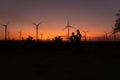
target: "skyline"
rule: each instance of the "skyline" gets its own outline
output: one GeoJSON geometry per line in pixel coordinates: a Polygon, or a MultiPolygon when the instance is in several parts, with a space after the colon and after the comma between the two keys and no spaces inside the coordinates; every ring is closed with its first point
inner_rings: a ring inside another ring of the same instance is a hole
{"type": "MultiPolygon", "coordinates": [[[[9,31],[11,36],[14,38],[18,39],[19,37],[19,31],[22,31],[22,35],[25,35],[22,37],[26,37],[29,35],[33,36],[35,39],[35,28],[33,24],[32,26],[33,21],[35,23],[39,23],[40,21],[44,21],[44,23],[40,25],[39,30],[39,39],[42,32],[44,36],[43,38],[45,39],[49,36],[51,38],[53,38],[55,36],[61,36],[66,35],[67,31],[68,30],[63,30],[64,28],[67,24],[67,17],[69,18],[70,24],[71,25],[75,27],[76,27],[76,29],[70,29],[70,32],[75,31],[79,28],[83,35],[85,34],[81,31],[89,31],[88,36],[95,37],[95,36],[99,36],[104,34],[104,32],[110,32],[112,28],[114,25],[115,21],[117,18],[115,15],[118,11],[120,8],[120,4],[119,6],[120,1],[118,0],[90,0],[92,1],[86,0],[63,0],[59,1],[59,0],[18,0],[1,0],[0,3],[0,23],[5,24],[8,22],[10,22],[9,26],[8,27],[8,31],[9,31]]],[[[1,25],[0,27],[0,39],[3,39],[4,37],[4,29],[1,25]]]]}

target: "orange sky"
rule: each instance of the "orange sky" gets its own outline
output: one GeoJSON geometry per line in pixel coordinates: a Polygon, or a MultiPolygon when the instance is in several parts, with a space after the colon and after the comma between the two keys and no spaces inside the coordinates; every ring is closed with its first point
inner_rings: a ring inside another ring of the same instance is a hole
{"type": "MultiPolygon", "coordinates": [[[[39,39],[41,39],[41,33],[43,33],[43,38],[44,40],[48,39],[49,36],[49,39],[52,39],[56,36],[66,36],[67,34],[67,29],[64,29],[65,25],[66,26],[65,22],[62,22],[65,24],[54,23],[54,24],[43,22],[45,23],[42,23],[39,27],[39,39]],[[56,27],[57,26],[59,27],[56,27]]],[[[19,31],[22,31],[22,37],[27,38],[30,34],[30,36],[34,37],[35,40],[36,35],[36,31],[35,26],[31,24],[24,25],[20,26],[22,25],[16,25],[15,27],[15,25],[11,23],[12,24],[9,24],[8,28],[8,32],[10,32],[10,38],[13,39],[13,38],[15,39],[19,39],[19,31]],[[12,28],[12,29],[10,28],[11,26],[12,28]]],[[[82,31],[88,31],[87,36],[88,37],[92,37],[90,38],[95,37],[96,37],[100,36],[104,34],[104,31],[108,31],[107,32],[111,30],[110,28],[104,29],[96,27],[91,26],[93,27],[88,26],[90,27],[88,27],[84,26],[84,25],[80,27],[80,26],[73,24],[75,25],[72,25],[72,23],[70,24],[75,27],[76,28],[71,28],[70,31],[70,36],[72,32],[76,32],[76,29],[79,29],[80,30],[83,37],[84,39],[84,32],[82,31]]],[[[1,39],[4,39],[4,27],[2,27],[0,28],[1,34],[1,39]]]]}
{"type": "MultiPolygon", "coordinates": [[[[118,0],[68,0],[28,0],[0,0],[0,23],[4,24],[5,23],[10,22],[10,24],[8,26],[8,32],[10,32],[10,38],[13,39],[13,38],[18,39],[19,37],[19,33],[18,33],[21,29],[22,33],[22,36],[25,38],[29,35],[33,36],[35,38],[36,33],[35,32],[35,26],[32,24],[33,22],[38,23],[41,21],[45,21],[40,25],[39,30],[39,39],[40,37],[41,31],[43,34],[43,38],[46,39],[49,37],[50,39],[55,37],[56,36],[61,36],[66,35],[67,31],[62,29],[67,25],[67,21],[66,18],[68,17],[71,25],[76,28],[76,29],[70,29],[70,32],[74,31],[75,32],[77,28],[78,29],[80,30],[83,36],[84,36],[84,33],[81,31],[89,31],[87,35],[89,36],[87,37],[95,37],[100,36],[104,34],[104,32],[109,32],[111,31],[111,27],[114,27],[115,21],[118,18],[114,15],[118,12],[120,5],[119,6],[120,1],[118,0]]],[[[4,39],[4,27],[0,26],[0,39],[4,39]]]]}

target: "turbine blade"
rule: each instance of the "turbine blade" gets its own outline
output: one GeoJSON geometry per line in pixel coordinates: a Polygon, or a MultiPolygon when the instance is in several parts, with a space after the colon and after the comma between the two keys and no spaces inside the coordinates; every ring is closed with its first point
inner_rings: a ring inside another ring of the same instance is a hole
{"type": "Polygon", "coordinates": [[[6,26],[4,24],[0,24],[2,26],[6,26]]]}
{"type": "Polygon", "coordinates": [[[37,24],[39,25],[43,23],[44,22],[42,21],[37,24]]]}
{"type": "Polygon", "coordinates": [[[32,24],[36,26],[35,22],[34,24],[33,22],[32,24]]]}
{"type": "Polygon", "coordinates": [[[67,17],[67,25],[69,25],[69,19],[67,17]]]}
{"type": "Polygon", "coordinates": [[[76,27],[71,26],[71,28],[76,29],[76,27]]]}
{"type": "Polygon", "coordinates": [[[69,25],[69,27],[73,28],[73,26],[69,25]]]}
{"type": "Polygon", "coordinates": [[[67,29],[69,27],[67,26],[63,29],[67,29]]]}
{"type": "Polygon", "coordinates": [[[6,25],[10,24],[9,20],[6,25]]]}
{"type": "Polygon", "coordinates": [[[71,28],[76,29],[76,28],[70,25],[68,26],[71,28]]]}

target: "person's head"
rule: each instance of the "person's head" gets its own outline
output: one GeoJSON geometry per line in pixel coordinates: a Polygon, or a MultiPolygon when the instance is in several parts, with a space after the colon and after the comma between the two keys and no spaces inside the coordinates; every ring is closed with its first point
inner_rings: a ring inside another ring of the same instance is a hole
{"type": "Polygon", "coordinates": [[[72,35],[75,35],[74,31],[73,33],[72,31],[72,35]]]}
{"type": "Polygon", "coordinates": [[[78,28],[76,31],[79,32],[80,32],[78,28]]]}
{"type": "Polygon", "coordinates": [[[77,29],[76,32],[79,33],[80,33],[79,29],[77,29]]]}

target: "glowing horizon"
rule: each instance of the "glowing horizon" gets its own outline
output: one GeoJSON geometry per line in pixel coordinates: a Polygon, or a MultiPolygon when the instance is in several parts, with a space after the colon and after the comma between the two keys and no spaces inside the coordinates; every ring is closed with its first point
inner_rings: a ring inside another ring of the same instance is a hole
{"type": "MultiPolygon", "coordinates": [[[[67,29],[64,29],[64,26],[60,28],[56,29],[53,28],[48,30],[42,27],[42,25],[40,25],[39,28],[39,39],[41,39],[41,33],[43,33],[43,40],[44,40],[48,39],[49,36],[49,39],[53,39],[55,36],[62,36],[67,37],[68,33],[67,35],[67,29]]],[[[11,39],[19,40],[19,31],[23,32],[22,33],[22,36],[25,40],[28,36],[32,36],[34,39],[35,41],[36,37],[36,27],[35,26],[31,24],[30,28],[28,29],[24,28],[22,29],[16,28],[18,29],[9,30],[10,25],[9,27],[8,25],[8,32],[10,32],[10,39],[13,40],[11,39]]],[[[97,32],[97,30],[93,30],[94,32],[89,31],[92,29],[88,30],[90,29],[87,29],[88,33],[87,32],[87,37],[92,37],[90,38],[94,37],[92,38],[101,36],[105,33],[101,32],[97,32]]],[[[76,34],[76,30],[79,29],[81,31],[82,37],[83,39],[84,35],[84,32],[82,31],[86,31],[85,30],[78,28],[73,29],[75,28],[71,28],[70,31],[70,36],[72,32],[75,32],[76,34]]],[[[0,37],[0,39],[4,40],[4,26],[1,30],[1,32],[3,36],[0,37]]]]}

